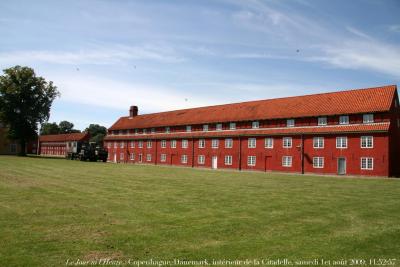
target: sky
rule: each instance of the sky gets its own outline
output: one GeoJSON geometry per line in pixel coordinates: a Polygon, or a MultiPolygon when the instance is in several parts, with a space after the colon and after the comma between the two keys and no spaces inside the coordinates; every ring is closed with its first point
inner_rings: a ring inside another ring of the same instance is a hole
{"type": "Polygon", "coordinates": [[[92,122],[109,127],[120,117],[128,115],[129,106],[137,105],[142,114],[202,106],[369,87],[400,83],[400,0],[338,0],[334,1],[310,0],[272,0],[268,1],[246,0],[166,0],[162,1],[152,0],[135,1],[121,0],[68,0],[63,1],[43,0],[30,1],[2,0],[0,4],[0,70],[17,65],[33,67],[36,73],[57,86],[61,96],[54,101],[49,122],[67,120],[73,122],[76,128],[83,130],[92,122]]]}

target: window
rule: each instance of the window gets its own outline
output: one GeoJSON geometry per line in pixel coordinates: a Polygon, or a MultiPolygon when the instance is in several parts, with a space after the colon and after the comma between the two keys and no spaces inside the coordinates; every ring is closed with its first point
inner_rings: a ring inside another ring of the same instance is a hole
{"type": "Polygon", "coordinates": [[[155,128],[151,128],[151,133],[154,134],[155,132],[155,128]]]}
{"type": "Polygon", "coordinates": [[[373,123],[374,121],[374,115],[372,114],[363,114],[363,123],[373,123]]]}
{"type": "Polygon", "coordinates": [[[265,148],[269,148],[269,149],[273,148],[273,138],[265,138],[265,148]]]}
{"type": "Polygon", "coordinates": [[[172,148],[176,148],[176,140],[171,140],[170,143],[170,147],[172,148]]]}
{"type": "Polygon", "coordinates": [[[146,161],[150,162],[152,158],[152,155],[150,154],[146,154],[146,161]]]}
{"type": "Polygon", "coordinates": [[[324,166],[324,157],[313,157],[313,168],[323,168],[324,166]]]}
{"type": "Polygon", "coordinates": [[[373,136],[361,136],[361,148],[373,148],[373,136]]]}
{"type": "Polygon", "coordinates": [[[285,167],[291,167],[292,165],[292,156],[283,156],[282,159],[282,166],[285,167]]]}
{"type": "Polygon", "coordinates": [[[349,124],[349,116],[347,115],[342,115],[344,116],[340,116],[339,119],[339,124],[349,124]]]}
{"type": "Polygon", "coordinates": [[[188,148],[188,140],[184,139],[183,138],[181,145],[182,148],[188,148]]]}
{"type": "Polygon", "coordinates": [[[235,130],[236,128],[236,123],[232,122],[229,124],[229,129],[231,130],[235,130]]]}
{"type": "Polygon", "coordinates": [[[142,132],[144,134],[148,133],[147,132],[147,129],[143,129],[142,132]]]}
{"type": "Polygon", "coordinates": [[[181,158],[181,163],[183,164],[187,164],[188,159],[187,155],[182,155],[181,158]]]}
{"type": "Polygon", "coordinates": [[[143,142],[141,139],[138,143],[138,147],[141,148],[143,148],[143,142]]]}
{"type": "Polygon", "coordinates": [[[225,148],[232,148],[233,146],[233,139],[229,138],[226,138],[225,141],[225,148]]]}
{"type": "Polygon", "coordinates": [[[170,133],[170,127],[165,127],[165,131],[166,133],[170,133]]]}
{"type": "MultiPolygon", "coordinates": [[[[107,148],[111,148],[111,142],[107,142],[107,148]]],[[[69,145],[70,147],[71,145],[69,145]]],[[[70,144],[70,143],[69,143],[70,144]]]]}
{"type": "Polygon", "coordinates": [[[336,148],[347,148],[347,137],[337,137],[336,140],[336,148]]]}
{"type": "Polygon", "coordinates": [[[186,132],[191,132],[192,128],[190,125],[187,125],[186,128],[186,132]]]}
{"type": "Polygon", "coordinates": [[[149,140],[147,142],[147,148],[151,148],[152,146],[152,142],[153,141],[149,140]]]}
{"type": "Polygon", "coordinates": [[[257,121],[253,121],[252,124],[252,128],[254,129],[259,128],[259,122],[257,121]]]}
{"type": "Polygon", "coordinates": [[[203,126],[203,131],[208,131],[208,127],[209,128],[207,124],[206,124],[204,125],[203,126]]]}
{"type": "Polygon", "coordinates": [[[124,148],[124,142],[122,140],[120,143],[120,148],[124,148]]]}
{"type": "Polygon", "coordinates": [[[287,127],[294,127],[295,125],[295,120],[293,119],[287,119],[287,127]]]}
{"type": "Polygon", "coordinates": [[[221,123],[217,123],[216,125],[216,129],[217,131],[221,131],[222,129],[222,124],[221,123]]]}
{"type": "Polygon", "coordinates": [[[120,160],[124,160],[124,153],[120,153],[120,160]]]}
{"type": "Polygon", "coordinates": [[[256,138],[248,138],[248,148],[256,148],[256,138]]]}
{"type": "Polygon", "coordinates": [[[114,144],[114,148],[117,148],[117,141],[115,141],[114,144]]]}
{"type": "Polygon", "coordinates": [[[135,147],[135,141],[131,141],[130,143],[130,147],[133,148],[135,147]]]}
{"type": "Polygon", "coordinates": [[[205,162],[205,156],[203,155],[199,155],[198,158],[198,164],[204,164],[205,162]]]}
{"type": "Polygon", "coordinates": [[[318,117],[318,126],[322,126],[327,125],[327,117],[318,117]]]}
{"type": "Polygon", "coordinates": [[[161,148],[166,148],[167,142],[166,140],[161,140],[161,148]]]}
{"type": "Polygon", "coordinates": [[[204,148],[205,146],[205,139],[199,139],[199,143],[198,147],[200,148],[204,148]]]}
{"type": "Polygon", "coordinates": [[[219,140],[217,139],[212,139],[212,148],[218,148],[219,142],[219,140]]]}
{"type": "Polygon", "coordinates": [[[361,169],[364,170],[373,170],[373,158],[367,157],[362,157],[361,160],[361,169]]]}
{"type": "Polygon", "coordinates": [[[160,157],[160,161],[162,162],[166,162],[166,154],[161,154],[160,157]]]}
{"type": "Polygon", "coordinates": [[[291,148],[292,146],[292,138],[290,137],[283,137],[283,148],[291,148]]]}
{"type": "Polygon", "coordinates": [[[256,156],[248,156],[247,163],[248,166],[255,166],[256,164],[256,156]]]}
{"type": "Polygon", "coordinates": [[[232,156],[231,155],[227,155],[226,157],[225,155],[225,161],[224,159],[225,165],[232,165],[232,156]]]}
{"type": "Polygon", "coordinates": [[[136,134],[138,134],[138,129],[135,129],[134,132],[136,134]]]}
{"type": "Polygon", "coordinates": [[[16,153],[17,151],[17,145],[15,143],[11,143],[13,144],[10,144],[10,152],[12,153],[16,153]]]}
{"type": "Polygon", "coordinates": [[[313,147],[316,148],[324,148],[324,137],[314,137],[313,140],[313,147]]]}
{"type": "Polygon", "coordinates": [[[135,159],[135,155],[136,154],[132,153],[130,155],[130,160],[134,160],[135,159]]]}

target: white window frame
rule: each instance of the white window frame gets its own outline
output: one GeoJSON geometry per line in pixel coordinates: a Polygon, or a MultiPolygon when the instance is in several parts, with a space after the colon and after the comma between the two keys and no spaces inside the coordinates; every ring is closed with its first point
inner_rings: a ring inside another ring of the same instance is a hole
{"type": "Polygon", "coordinates": [[[176,143],[178,142],[174,139],[175,140],[171,140],[170,143],[170,147],[172,148],[176,148],[176,143]]]}
{"type": "Polygon", "coordinates": [[[205,148],[205,143],[206,143],[205,139],[199,139],[198,146],[198,148],[205,148]]]}
{"type": "Polygon", "coordinates": [[[138,148],[143,148],[143,142],[141,139],[138,143],[138,148]]]}
{"type": "Polygon", "coordinates": [[[154,134],[155,132],[155,128],[151,128],[151,133],[154,134]]]}
{"type": "Polygon", "coordinates": [[[361,136],[360,139],[360,147],[363,148],[373,148],[374,146],[373,136],[361,136]]]}
{"type": "Polygon", "coordinates": [[[205,164],[205,156],[203,155],[198,155],[198,164],[203,165],[205,164]]]}
{"type": "Polygon", "coordinates": [[[247,166],[254,166],[252,167],[256,166],[256,156],[248,156],[247,161],[247,166]]]}
{"type": "Polygon", "coordinates": [[[222,123],[217,123],[216,126],[216,131],[222,131],[223,130],[223,126],[222,123]]]}
{"type": "Polygon", "coordinates": [[[374,123],[374,114],[370,113],[368,114],[363,114],[363,123],[374,123]]]}
{"type": "Polygon", "coordinates": [[[226,138],[225,141],[225,148],[232,148],[233,146],[233,139],[231,138],[226,138]]]}
{"type": "Polygon", "coordinates": [[[147,129],[143,128],[145,129],[142,129],[142,134],[147,134],[147,129]]]}
{"type": "Polygon", "coordinates": [[[361,170],[373,170],[374,168],[374,158],[372,157],[361,157],[360,162],[360,163],[361,170]]]}
{"type": "Polygon", "coordinates": [[[268,138],[265,138],[264,144],[265,148],[270,149],[272,149],[274,146],[274,138],[270,137],[266,137],[268,138]]]}
{"type": "Polygon", "coordinates": [[[258,129],[259,127],[259,121],[253,121],[252,124],[252,129],[258,129]]]}
{"type": "Polygon", "coordinates": [[[319,149],[324,148],[324,137],[313,137],[313,148],[315,149],[319,149]]]}
{"type": "Polygon", "coordinates": [[[188,140],[186,139],[182,139],[181,143],[181,147],[184,148],[188,148],[188,140]]]}
{"type": "Polygon", "coordinates": [[[293,142],[292,137],[283,137],[282,140],[282,144],[283,148],[292,148],[293,142]]]}
{"type": "Polygon", "coordinates": [[[256,138],[248,138],[248,148],[256,148],[256,140],[257,142],[256,138]]]}
{"type": "Polygon", "coordinates": [[[146,154],[146,160],[147,162],[151,162],[152,158],[152,154],[146,154]]]}
{"type": "Polygon", "coordinates": [[[146,144],[147,148],[152,148],[152,141],[151,140],[147,140],[147,146],[146,144]]]}
{"type": "Polygon", "coordinates": [[[124,160],[124,153],[122,152],[120,152],[120,160],[124,160]]]}
{"type": "Polygon", "coordinates": [[[206,132],[210,129],[209,128],[208,124],[204,124],[203,127],[202,127],[204,132],[206,132]]]}
{"type": "Polygon", "coordinates": [[[229,125],[229,129],[231,130],[235,130],[236,128],[236,123],[235,122],[231,122],[229,125]]]}
{"type": "Polygon", "coordinates": [[[232,165],[232,161],[233,157],[230,155],[226,155],[224,159],[224,164],[227,165],[232,165]]]}
{"type": "Polygon", "coordinates": [[[295,127],[295,119],[287,119],[286,122],[286,126],[289,127],[295,127]]]}
{"type": "Polygon", "coordinates": [[[117,148],[118,146],[118,142],[116,141],[114,141],[114,148],[117,148]]]}
{"type": "Polygon", "coordinates": [[[124,148],[124,141],[120,141],[120,148],[124,148]]]}
{"type": "Polygon", "coordinates": [[[219,147],[219,139],[212,139],[212,143],[211,146],[214,150],[215,149],[219,147]]]}
{"type": "Polygon", "coordinates": [[[347,149],[348,147],[348,140],[347,136],[340,136],[336,137],[336,148],[341,149],[347,149]],[[346,141],[343,141],[344,140],[346,141]]]}
{"type": "Polygon", "coordinates": [[[111,142],[107,142],[107,148],[111,148],[112,144],[111,142]]]}
{"type": "Polygon", "coordinates": [[[186,132],[191,132],[192,130],[192,129],[191,125],[187,125],[186,128],[186,132]]]}
{"type": "Polygon", "coordinates": [[[313,168],[324,168],[324,157],[313,157],[313,168]]]}
{"type": "Polygon", "coordinates": [[[292,163],[293,159],[292,156],[283,156],[282,159],[282,167],[292,167],[292,163]]]}
{"type": "Polygon", "coordinates": [[[318,126],[326,126],[328,124],[327,121],[327,117],[318,117],[318,126]]]}
{"type": "Polygon", "coordinates": [[[130,141],[130,146],[131,148],[135,148],[135,141],[130,141]]]}
{"type": "Polygon", "coordinates": [[[134,153],[130,153],[130,160],[135,160],[135,154],[134,153]]]}
{"type": "Polygon", "coordinates": [[[166,148],[167,146],[167,140],[161,140],[161,148],[166,148]]]}
{"type": "Polygon", "coordinates": [[[184,155],[181,155],[181,163],[183,164],[187,164],[188,162],[188,157],[185,153],[184,155]]]}
{"type": "Polygon", "coordinates": [[[167,155],[165,154],[161,154],[160,157],[160,162],[166,162],[167,155]]]}
{"type": "Polygon", "coordinates": [[[170,133],[170,127],[165,127],[165,131],[166,133],[170,133]]]}
{"type": "Polygon", "coordinates": [[[350,120],[349,115],[342,115],[340,116],[339,117],[339,124],[342,125],[348,125],[350,120]]]}

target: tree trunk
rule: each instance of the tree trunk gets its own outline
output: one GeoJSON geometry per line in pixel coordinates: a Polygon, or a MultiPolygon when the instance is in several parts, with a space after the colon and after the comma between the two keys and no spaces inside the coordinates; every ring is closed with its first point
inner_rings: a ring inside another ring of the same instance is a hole
{"type": "Polygon", "coordinates": [[[18,156],[26,156],[26,141],[21,139],[20,142],[20,150],[18,154],[18,156]]]}

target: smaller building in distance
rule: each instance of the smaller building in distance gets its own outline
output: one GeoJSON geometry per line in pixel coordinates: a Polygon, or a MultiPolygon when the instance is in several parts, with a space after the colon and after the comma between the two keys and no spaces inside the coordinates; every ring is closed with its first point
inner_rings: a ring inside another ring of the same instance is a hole
{"type": "Polygon", "coordinates": [[[84,132],[84,133],[59,134],[57,135],[44,135],[39,137],[39,149],[40,155],[44,156],[59,157],[66,157],[68,152],[72,152],[76,153],[80,148],[83,142],[88,141],[90,137],[89,133],[84,132]]]}
{"type": "MultiPolygon", "coordinates": [[[[4,124],[0,122],[0,155],[16,155],[19,153],[21,149],[18,141],[16,140],[12,140],[8,138],[8,129],[4,124]]],[[[37,138],[33,138],[33,140],[29,141],[26,145],[25,152],[28,154],[36,154],[37,152],[37,138]]]]}

